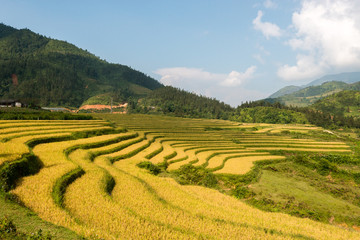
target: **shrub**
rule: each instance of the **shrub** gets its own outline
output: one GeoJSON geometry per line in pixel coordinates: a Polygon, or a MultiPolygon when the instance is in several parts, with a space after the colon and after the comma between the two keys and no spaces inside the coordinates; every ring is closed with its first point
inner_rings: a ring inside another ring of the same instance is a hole
{"type": "Polygon", "coordinates": [[[242,199],[251,197],[255,196],[253,195],[255,194],[246,187],[242,186],[238,186],[233,190],[232,195],[235,196],[237,198],[242,199]]]}
{"type": "Polygon", "coordinates": [[[179,183],[185,185],[185,184],[200,185],[208,187],[214,187],[217,185],[218,181],[214,174],[208,170],[202,167],[196,167],[192,165],[184,165],[174,173],[177,175],[179,183]]]}
{"type": "Polygon", "coordinates": [[[331,171],[336,172],[338,170],[336,166],[337,165],[335,165],[331,163],[327,160],[322,158],[317,165],[317,169],[318,173],[324,176],[329,174],[330,172],[331,171]]]}
{"type": "Polygon", "coordinates": [[[157,175],[161,172],[161,168],[148,161],[144,161],[139,163],[136,165],[140,168],[142,168],[146,169],[151,173],[155,175],[157,175]]]}

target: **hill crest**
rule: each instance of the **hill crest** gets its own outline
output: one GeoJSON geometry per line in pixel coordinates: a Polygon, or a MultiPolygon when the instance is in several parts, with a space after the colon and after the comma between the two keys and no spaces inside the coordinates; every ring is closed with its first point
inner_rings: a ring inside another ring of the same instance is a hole
{"type": "Polygon", "coordinates": [[[120,103],[126,101],[130,97],[137,98],[146,94],[150,91],[164,86],[161,83],[150,77],[125,65],[109,63],[103,60],[91,53],[65,41],[56,40],[42,36],[27,29],[23,29],[19,30],[12,27],[0,23],[0,98],[14,98],[34,102],[42,106],[67,106],[78,107],[89,98],[101,94],[109,94],[115,101],[120,103]],[[16,86],[12,84],[12,76],[16,75],[19,84],[16,86]],[[145,91],[138,91],[142,89],[145,91]]]}

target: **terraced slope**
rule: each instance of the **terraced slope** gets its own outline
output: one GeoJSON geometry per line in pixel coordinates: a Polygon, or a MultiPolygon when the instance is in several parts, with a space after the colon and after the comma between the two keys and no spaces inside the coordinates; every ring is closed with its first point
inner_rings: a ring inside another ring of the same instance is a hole
{"type": "MultiPolygon", "coordinates": [[[[187,164],[205,167],[217,174],[243,174],[250,170],[254,161],[270,159],[284,159],[284,156],[275,154],[267,150],[274,147],[296,151],[304,151],[313,149],[331,151],[350,151],[349,145],[339,142],[333,142],[329,145],[315,139],[299,139],[281,137],[258,130],[259,125],[249,126],[240,125],[226,121],[189,119],[183,120],[165,117],[129,115],[109,115],[117,124],[118,129],[113,129],[104,121],[68,122],[0,122],[0,131],[4,130],[4,134],[17,134],[3,137],[0,172],[10,164],[20,161],[18,157],[26,154],[35,155],[42,164],[35,174],[22,177],[16,184],[11,191],[28,207],[45,220],[66,227],[87,238],[100,239],[359,239],[359,233],[334,226],[305,219],[301,219],[278,213],[269,213],[258,210],[234,198],[204,187],[179,185],[176,181],[170,178],[155,176],[136,166],[140,162],[147,161],[168,166],[168,171],[176,170],[187,164]],[[81,134],[91,130],[94,134],[81,134]],[[21,132],[15,132],[21,127],[21,132]]],[[[307,127],[296,126],[297,130],[308,131],[307,127]]],[[[279,128],[267,124],[267,128],[279,128]]]]}

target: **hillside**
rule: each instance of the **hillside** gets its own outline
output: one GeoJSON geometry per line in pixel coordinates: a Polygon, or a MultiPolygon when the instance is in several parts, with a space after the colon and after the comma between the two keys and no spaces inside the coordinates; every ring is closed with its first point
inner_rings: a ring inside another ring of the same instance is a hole
{"type": "Polygon", "coordinates": [[[345,90],[360,90],[360,82],[352,83],[353,84],[348,84],[344,82],[334,81],[329,82],[325,82],[320,85],[316,86],[310,86],[299,90],[292,93],[288,94],[272,99],[272,101],[278,101],[288,106],[296,106],[303,107],[308,106],[314,103],[318,100],[335,93],[345,90]]]}
{"type": "Polygon", "coordinates": [[[302,89],[302,87],[298,86],[290,85],[292,86],[287,86],[283,88],[282,88],[273,94],[268,97],[269,98],[276,98],[280,97],[284,95],[290,94],[294,92],[298,91],[302,89]]]}
{"type": "Polygon", "coordinates": [[[167,115],[183,117],[202,118],[228,119],[230,114],[234,113],[234,109],[229,105],[212,98],[205,97],[176,88],[168,86],[160,88],[153,91],[145,98],[138,102],[130,102],[130,112],[145,113],[159,113],[167,115]]]}
{"type": "Polygon", "coordinates": [[[356,117],[360,117],[360,91],[350,90],[346,90],[334,94],[324,98],[318,101],[312,105],[310,107],[323,112],[329,113],[333,115],[351,116],[356,117]]]}
{"type": "Polygon", "coordinates": [[[140,72],[123,65],[109,63],[92,54],[69,43],[48,38],[35,33],[27,29],[18,30],[0,23],[0,98],[21,99],[26,102],[34,102],[42,106],[73,106],[78,107],[89,98],[101,94],[107,93],[113,98],[115,102],[121,102],[125,101],[130,97],[141,97],[146,95],[150,91],[163,86],[160,83],[148,76],[140,72]]]}
{"type": "Polygon", "coordinates": [[[296,92],[302,89],[314,86],[318,86],[323,84],[327,82],[331,82],[335,81],[338,82],[342,82],[350,84],[355,83],[360,81],[360,72],[346,72],[348,73],[343,73],[330,75],[326,75],[307,84],[302,86],[292,86],[294,85],[284,87],[279,90],[268,97],[269,98],[276,98],[289,94],[296,92]]]}

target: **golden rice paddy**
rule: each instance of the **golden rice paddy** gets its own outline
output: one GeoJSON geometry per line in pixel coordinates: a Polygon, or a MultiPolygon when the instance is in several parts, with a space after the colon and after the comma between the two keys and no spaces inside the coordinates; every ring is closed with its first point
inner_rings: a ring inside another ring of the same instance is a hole
{"type": "MultiPolygon", "coordinates": [[[[249,206],[243,202],[214,190],[197,186],[181,186],[172,178],[154,176],[143,169],[138,168],[135,164],[149,159],[153,163],[168,163],[168,171],[175,170],[186,164],[201,165],[213,170],[215,174],[243,174],[250,171],[255,161],[283,159],[285,157],[270,154],[269,150],[310,151],[339,151],[350,152],[350,147],[340,141],[325,142],[314,139],[295,139],[269,135],[256,129],[273,129],[322,130],[315,127],[301,126],[279,126],[267,124],[239,124],[221,120],[180,119],[167,117],[128,115],[110,115],[119,127],[126,127],[129,131],[125,133],[118,133],[79,139],[38,144],[31,150],[44,165],[37,174],[23,177],[12,192],[29,208],[45,220],[66,227],[87,238],[94,239],[360,239],[359,233],[331,225],[289,216],[285,214],[264,212],[249,206]],[[65,175],[79,167],[85,173],[67,185],[63,197],[63,205],[59,206],[53,198],[54,185],[65,175]],[[255,128],[250,134],[240,128],[255,128]],[[133,136],[117,141],[113,140],[124,136],[133,136]],[[212,130],[208,128],[220,128],[225,130],[212,130]],[[91,154],[96,154],[96,158],[90,159],[91,154]],[[67,155],[69,149],[73,150],[67,155]]],[[[25,142],[38,138],[48,138],[58,136],[67,136],[76,131],[82,131],[92,128],[108,127],[106,121],[0,121],[0,131],[8,134],[19,134],[34,133],[34,135],[20,136],[0,144],[0,164],[19,158],[22,154],[30,151],[25,142]],[[23,129],[16,133],[17,128],[23,129]],[[60,131],[55,133],[45,131],[60,131]]]]}

